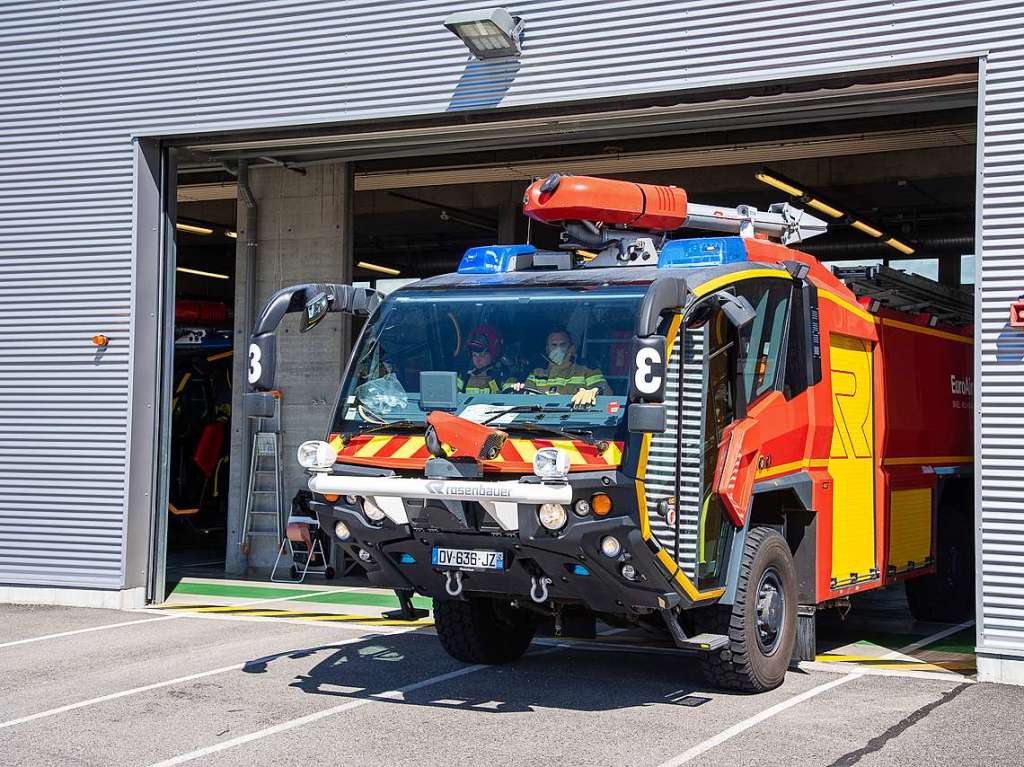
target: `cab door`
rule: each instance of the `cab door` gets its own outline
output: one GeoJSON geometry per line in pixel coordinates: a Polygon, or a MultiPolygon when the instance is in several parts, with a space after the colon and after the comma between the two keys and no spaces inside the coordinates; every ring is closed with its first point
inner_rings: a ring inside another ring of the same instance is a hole
{"type": "Polygon", "coordinates": [[[831,588],[838,588],[877,578],[879,573],[876,558],[873,385],[872,341],[834,333],[829,339],[831,388],[834,423],[827,469],[833,481],[832,545],[831,588]]]}

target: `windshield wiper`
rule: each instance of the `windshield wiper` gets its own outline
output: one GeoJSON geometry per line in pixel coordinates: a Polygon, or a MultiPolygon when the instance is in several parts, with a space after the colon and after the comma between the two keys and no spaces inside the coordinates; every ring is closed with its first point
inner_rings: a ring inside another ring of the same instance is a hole
{"type": "Polygon", "coordinates": [[[513,413],[563,413],[576,412],[570,407],[559,406],[557,407],[550,407],[534,404],[528,405],[520,405],[512,407],[492,410],[487,412],[495,414],[481,421],[481,425],[487,425],[506,414],[513,413]]]}
{"type": "Polygon", "coordinates": [[[358,430],[352,433],[351,437],[361,436],[366,434],[390,429],[407,430],[411,429],[420,430],[425,430],[427,424],[410,420],[400,420],[393,422],[389,422],[358,430]]]}
{"type": "Polygon", "coordinates": [[[587,430],[579,430],[567,431],[551,426],[529,422],[514,422],[501,427],[503,431],[517,430],[526,432],[541,433],[557,436],[573,441],[580,440],[601,450],[604,443],[595,440],[591,431],[587,430]]]}

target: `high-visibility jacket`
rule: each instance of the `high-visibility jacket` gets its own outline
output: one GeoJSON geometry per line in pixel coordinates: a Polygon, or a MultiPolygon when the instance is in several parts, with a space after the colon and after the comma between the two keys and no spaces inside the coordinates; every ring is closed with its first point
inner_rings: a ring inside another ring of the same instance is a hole
{"type": "Polygon", "coordinates": [[[480,370],[469,370],[458,378],[458,390],[468,394],[500,393],[504,387],[515,381],[498,365],[493,365],[480,370]]]}
{"type": "Polygon", "coordinates": [[[574,394],[581,389],[598,388],[601,395],[611,395],[612,391],[603,374],[598,370],[589,368],[576,362],[571,362],[558,365],[551,364],[546,368],[537,368],[526,378],[526,385],[550,394],[574,394]]]}

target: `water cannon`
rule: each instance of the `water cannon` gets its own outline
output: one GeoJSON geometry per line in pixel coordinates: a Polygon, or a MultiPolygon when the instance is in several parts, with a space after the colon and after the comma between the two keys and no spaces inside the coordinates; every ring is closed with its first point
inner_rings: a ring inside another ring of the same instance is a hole
{"type": "Polygon", "coordinates": [[[530,184],[524,196],[524,214],[538,222],[562,225],[562,247],[571,250],[597,250],[591,265],[604,265],[608,261],[650,263],[657,261],[657,249],[667,240],[667,233],[683,227],[722,232],[749,238],[758,236],[774,238],[789,246],[828,231],[826,222],[786,203],[772,204],[766,212],[745,204],[732,208],[691,203],[683,188],[583,176],[556,174],[530,184]]]}

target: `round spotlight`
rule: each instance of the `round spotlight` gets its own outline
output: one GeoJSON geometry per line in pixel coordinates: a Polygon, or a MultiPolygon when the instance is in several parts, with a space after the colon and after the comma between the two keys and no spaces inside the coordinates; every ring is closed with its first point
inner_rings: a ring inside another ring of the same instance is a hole
{"type": "Polygon", "coordinates": [[[334,531],[337,538],[342,541],[346,541],[351,537],[351,533],[347,525],[342,520],[335,523],[334,531]]]}
{"type": "Polygon", "coordinates": [[[601,550],[604,555],[610,558],[614,558],[620,555],[622,549],[619,541],[613,536],[606,536],[601,541],[601,550]]]}
{"type": "Polygon", "coordinates": [[[315,471],[324,471],[330,469],[337,460],[337,451],[331,445],[326,442],[313,440],[302,443],[297,450],[297,459],[299,464],[307,469],[315,471]]]}
{"type": "Polygon", "coordinates": [[[540,506],[538,513],[538,518],[542,526],[549,530],[553,531],[558,530],[565,526],[567,519],[566,509],[561,504],[547,503],[540,506]]]}
{"type": "Polygon", "coordinates": [[[568,475],[570,464],[569,456],[564,450],[557,448],[541,448],[536,453],[533,460],[533,468],[535,475],[544,480],[564,480],[568,475]]]}
{"type": "Polygon", "coordinates": [[[574,503],[573,509],[575,514],[582,517],[588,515],[591,511],[591,504],[586,499],[579,499],[574,503]]]}
{"type": "Polygon", "coordinates": [[[625,579],[633,581],[637,579],[637,573],[634,565],[627,563],[622,565],[620,571],[622,575],[625,579]]]}
{"type": "Polygon", "coordinates": [[[374,522],[380,522],[384,520],[386,516],[385,512],[381,508],[372,497],[368,497],[364,500],[363,509],[364,513],[368,519],[374,522]]]}
{"type": "Polygon", "coordinates": [[[372,556],[367,551],[363,549],[359,549],[358,554],[360,560],[364,562],[372,562],[372,556]]]}
{"type": "Polygon", "coordinates": [[[607,515],[612,510],[612,502],[609,496],[604,493],[597,493],[591,497],[590,502],[594,514],[601,516],[607,515]]]}

